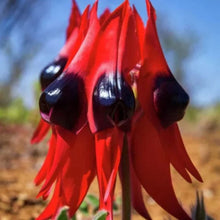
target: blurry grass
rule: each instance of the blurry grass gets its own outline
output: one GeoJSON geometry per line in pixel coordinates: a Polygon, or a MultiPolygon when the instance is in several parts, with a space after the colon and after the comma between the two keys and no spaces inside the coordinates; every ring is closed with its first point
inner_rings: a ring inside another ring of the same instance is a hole
{"type": "Polygon", "coordinates": [[[201,129],[210,130],[220,129],[220,103],[219,103],[212,106],[204,108],[200,108],[192,106],[189,106],[186,112],[185,118],[184,120],[195,125],[199,126],[201,129]]]}
{"type": "Polygon", "coordinates": [[[10,105],[6,107],[0,108],[0,121],[3,123],[14,123],[18,124],[27,122],[29,117],[30,111],[25,107],[21,98],[16,98],[18,99],[14,99],[10,105]]]}
{"type": "Polygon", "coordinates": [[[25,106],[23,101],[21,97],[13,99],[11,103],[7,106],[5,107],[1,107],[0,105],[0,123],[7,124],[23,124],[28,123],[36,125],[40,118],[40,116],[38,108],[38,100],[41,92],[40,87],[38,83],[35,83],[34,87],[35,103],[35,108],[31,109],[30,109],[25,106]]]}

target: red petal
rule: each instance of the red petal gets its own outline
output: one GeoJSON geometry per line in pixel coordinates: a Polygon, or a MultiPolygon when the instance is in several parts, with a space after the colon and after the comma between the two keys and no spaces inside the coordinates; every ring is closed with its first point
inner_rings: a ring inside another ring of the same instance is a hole
{"type": "Polygon", "coordinates": [[[179,146],[179,143],[177,142],[177,138],[182,138],[176,136],[176,132],[173,129],[173,124],[166,129],[160,128],[161,129],[160,136],[164,150],[170,162],[178,172],[184,179],[190,183],[192,182],[190,177],[186,170],[187,166],[186,168],[185,160],[184,162],[186,155],[188,158],[188,155],[181,154],[180,150],[178,149],[185,146],[179,146]]]}
{"type": "Polygon", "coordinates": [[[50,170],[51,166],[53,162],[54,155],[56,150],[56,134],[54,130],[50,139],[49,145],[49,149],[45,160],[40,170],[35,178],[34,182],[35,182],[36,186],[37,185],[41,184],[44,179],[46,178],[47,174],[50,170]]]}
{"type": "Polygon", "coordinates": [[[60,203],[59,198],[60,193],[60,189],[59,184],[60,186],[60,181],[59,181],[56,186],[54,192],[53,196],[51,200],[47,206],[44,210],[36,219],[37,220],[43,220],[52,218],[52,217],[58,208],[60,204],[58,203],[60,203]]]}
{"type": "Polygon", "coordinates": [[[101,15],[99,19],[101,26],[103,24],[110,15],[111,14],[109,9],[108,8],[106,9],[105,10],[101,15]]]}
{"type": "Polygon", "coordinates": [[[59,207],[61,207],[63,204],[60,198],[60,187],[61,183],[59,178],[56,184],[56,187],[55,187],[53,196],[51,200],[47,206],[44,210],[38,217],[38,218],[35,219],[37,220],[43,220],[50,219],[54,217],[55,217],[56,214],[59,207]]]}
{"type": "MultiPolygon", "coordinates": [[[[57,144],[56,153],[59,155],[60,152],[58,148],[64,148],[64,144],[69,146],[66,146],[67,150],[65,155],[60,154],[60,159],[59,164],[54,166],[54,162],[50,171],[48,175],[45,183],[40,193],[44,195],[47,194],[53,182],[57,180],[54,194],[48,206],[44,211],[39,217],[39,219],[44,219],[56,216],[58,209],[65,205],[70,207],[69,212],[69,216],[73,216],[83,200],[93,179],[95,175],[95,157],[94,138],[89,129],[87,125],[80,133],[80,134],[76,136],[72,133],[65,130],[57,127],[58,138],[60,134],[60,143],[57,144]]],[[[56,154],[54,160],[56,160],[56,154]]]]}
{"type": "Polygon", "coordinates": [[[163,149],[161,145],[160,138],[157,132],[154,127],[151,123],[146,115],[137,122],[132,135],[131,148],[131,153],[133,161],[135,172],[141,183],[145,189],[154,200],[162,207],[171,214],[180,220],[191,219],[185,212],[180,205],[177,200],[174,192],[171,180],[170,170],[170,166],[163,149]]]}
{"type": "Polygon", "coordinates": [[[135,171],[134,171],[132,163],[130,161],[130,166],[131,184],[131,191],[132,201],[132,205],[137,212],[144,218],[150,220],[151,220],[151,218],[145,206],[142,193],[141,186],[141,185],[137,177],[136,176],[135,171]]]}
{"type": "MultiPolygon", "coordinates": [[[[96,37],[99,31],[100,27],[99,21],[97,15],[97,3],[96,1],[92,8],[90,15],[89,22],[89,27],[87,31],[85,36],[83,30],[85,29],[86,23],[86,18],[87,10],[84,14],[85,14],[85,22],[82,21],[82,28],[80,31],[76,45],[75,49],[78,47],[77,45],[80,44],[80,46],[74,57],[65,72],[65,76],[69,74],[73,76],[70,77],[75,77],[75,81],[76,80],[82,81],[81,86],[78,86],[78,91],[79,89],[77,96],[80,92],[80,109],[81,107],[79,118],[78,116],[77,125],[76,123],[73,130],[77,135],[85,125],[87,121],[87,103],[84,85],[83,81],[86,76],[90,70],[90,66],[89,65],[91,57],[92,59],[91,53],[95,43],[96,37]]],[[[84,19],[84,15],[83,16],[84,19]]]]}
{"type": "Polygon", "coordinates": [[[114,189],[116,176],[118,171],[118,167],[120,162],[121,153],[123,142],[124,135],[122,131],[121,131],[116,128],[112,128],[114,129],[109,129],[95,134],[96,148],[96,158],[97,174],[99,186],[100,194],[100,209],[107,209],[109,213],[108,219],[112,219],[112,206],[114,189]]]}
{"type": "Polygon", "coordinates": [[[67,158],[69,148],[74,145],[76,137],[74,134],[60,127],[56,126],[57,138],[56,144],[56,148],[53,161],[50,169],[48,173],[47,174],[46,179],[37,197],[39,197],[43,195],[48,192],[57,177],[65,162],[66,156],[67,158]]]}
{"type": "Polygon", "coordinates": [[[172,132],[172,137],[170,134],[170,142],[174,144],[172,145],[170,145],[173,150],[172,152],[174,153],[176,151],[175,155],[180,159],[181,157],[181,159],[184,164],[186,169],[198,180],[202,182],[202,179],[199,173],[193,164],[188,155],[184,146],[184,144],[181,137],[179,129],[177,124],[174,124],[167,128],[171,134],[172,132]],[[180,156],[177,156],[178,155],[180,156]]]}
{"type": "Polygon", "coordinates": [[[69,24],[66,31],[66,39],[68,39],[69,38],[71,34],[74,29],[75,28],[80,26],[81,18],[81,14],[77,4],[75,0],[72,0],[72,6],[71,13],[69,19],[69,24]]]}
{"type": "Polygon", "coordinates": [[[46,123],[43,119],[40,119],[40,121],[35,131],[34,132],[34,133],[31,140],[31,144],[36,144],[38,143],[44,138],[48,131],[50,127],[50,124],[46,123]]]}
{"type": "Polygon", "coordinates": [[[89,27],[85,37],[83,41],[80,46],[80,47],[71,63],[68,68],[68,71],[66,72],[71,72],[77,73],[82,76],[86,74],[88,70],[89,66],[89,62],[91,59],[91,53],[95,43],[96,37],[99,31],[100,27],[99,21],[97,16],[97,12],[98,2],[96,1],[93,6],[91,10],[89,21],[89,27]]]}
{"type": "Polygon", "coordinates": [[[144,37],[145,29],[144,24],[134,5],[133,4],[133,8],[136,25],[137,33],[139,41],[139,48],[141,55],[142,60],[143,58],[143,53],[144,37]]]}
{"type": "Polygon", "coordinates": [[[93,133],[97,131],[93,116],[93,104],[92,102],[93,92],[97,81],[103,73],[110,73],[115,74],[117,69],[117,52],[119,35],[120,23],[124,5],[122,5],[115,10],[115,11],[111,13],[107,20],[101,28],[96,44],[96,50],[94,50],[93,58],[95,56],[94,65],[92,69],[87,77],[86,84],[87,91],[88,107],[88,113],[87,115],[90,127],[90,128],[93,133]]]}
{"type": "Polygon", "coordinates": [[[149,72],[146,72],[147,75],[150,72],[156,74],[159,72],[169,75],[171,74],[168,66],[163,53],[159,40],[156,28],[155,19],[156,21],[156,13],[154,9],[149,0],[146,0],[148,15],[149,16],[146,29],[145,36],[145,41],[146,43],[144,47],[144,58],[148,65],[148,68],[147,66],[149,72]]]}
{"type": "Polygon", "coordinates": [[[82,42],[84,39],[88,30],[89,22],[88,16],[89,14],[89,4],[84,11],[81,18],[81,22],[80,26],[76,27],[72,30],[71,34],[66,42],[64,46],[61,50],[59,54],[59,56],[64,57],[68,57],[68,59],[65,69],[68,67],[71,62],[73,58],[76,54],[80,47],[82,42]]]}
{"type": "Polygon", "coordinates": [[[124,10],[125,11],[125,15],[123,18],[120,35],[118,46],[118,52],[117,69],[119,73],[123,73],[126,76],[125,74],[127,73],[136,66],[136,65],[140,60],[140,54],[139,47],[138,38],[137,34],[135,30],[136,29],[135,18],[132,11],[128,3],[126,6],[124,10]]]}
{"type": "Polygon", "coordinates": [[[65,158],[66,162],[61,172],[61,179],[62,183],[61,188],[62,197],[64,198],[65,204],[70,207],[69,211],[69,215],[72,216],[76,211],[80,205],[84,198],[93,179],[95,175],[95,153],[94,138],[89,129],[87,125],[80,133],[76,138],[74,145],[70,147],[67,157],[65,158]]]}
{"type": "Polygon", "coordinates": [[[172,126],[165,129],[162,126],[159,120],[154,107],[153,98],[153,92],[154,78],[158,72],[162,72],[166,74],[171,75],[162,51],[159,41],[156,29],[155,22],[156,17],[154,9],[149,1],[147,1],[149,19],[148,20],[145,37],[145,57],[144,64],[141,70],[140,77],[137,85],[138,87],[138,99],[146,115],[150,115],[149,119],[156,129],[161,140],[162,145],[167,156],[170,162],[186,181],[191,182],[191,178],[187,172],[187,170],[199,180],[201,181],[201,177],[189,158],[186,152],[180,135],[177,127],[175,130],[176,125],[172,125],[172,126]]]}

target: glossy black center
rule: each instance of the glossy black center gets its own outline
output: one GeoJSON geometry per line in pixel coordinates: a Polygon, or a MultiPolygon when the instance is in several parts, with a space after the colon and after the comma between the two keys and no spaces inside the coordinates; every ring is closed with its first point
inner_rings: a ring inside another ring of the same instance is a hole
{"type": "Polygon", "coordinates": [[[125,131],[129,131],[130,127],[131,118],[134,112],[135,108],[135,100],[133,92],[130,86],[127,84],[122,75],[112,74],[103,74],[99,79],[95,88],[93,96],[93,108],[94,118],[97,130],[101,130],[112,127],[116,126],[125,131]]]}
{"type": "Polygon", "coordinates": [[[41,94],[39,104],[42,118],[48,122],[61,126],[69,130],[75,130],[79,124],[79,119],[82,114],[86,115],[86,111],[84,109],[86,108],[85,99],[84,84],[82,79],[75,74],[62,74],[45,89],[41,94]]]}
{"type": "Polygon", "coordinates": [[[61,75],[64,69],[68,59],[63,57],[61,58],[60,58],[47,65],[42,71],[40,75],[40,81],[42,90],[43,90],[59,76],[61,75]]]}
{"type": "Polygon", "coordinates": [[[185,113],[185,110],[189,102],[189,96],[175,79],[174,77],[167,77],[161,76],[156,79],[155,83],[154,94],[154,103],[156,111],[161,122],[164,127],[167,127],[173,123],[182,119],[185,113]]]}

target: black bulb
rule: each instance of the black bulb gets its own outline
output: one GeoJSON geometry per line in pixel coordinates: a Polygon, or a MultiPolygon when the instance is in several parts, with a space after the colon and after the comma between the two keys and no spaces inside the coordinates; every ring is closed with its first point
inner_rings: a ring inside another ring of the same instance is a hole
{"type": "Polygon", "coordinates": [[[68,59],[64,57],[60,57],[60,58],[47,65],[42,71],[40,75],[40,81],[42,90],[43,90],[59,76],[61,75],[64,69],[68,59]]]}
{"type": "Polygon", "coordinates": [[[154,94],[154,102],[156,111],[161,122],[164,127],[167,127],[177,121],[181,120],[183,117],[185,113],[186,108],[189,102],[189,96],[175,79],[174,77],[167,77],[161,76],[156,79],[155,83],[154,94]]]}
{"type": "Polygon", "coordinates": [[[94,118],[97,130],[101,130],[112,127],[116,126],[125,131],[130,130],[130,126],[131,118],[134,112],[135,108],[135,100],[133,92],[130,86],[127,84],[122,75],[112,74],[103,74],[99,79],[95,88],[93,96],[93,110],[94,118]]]}
{"type": "Polygon", "coordinates": [[[42,118],[48,122],[57,125],[59,125],[64,128],[72,131],[77,132],[77,130],[81,128],[86,121],[86,112],[87,106],[86,101],[83,81],[80,77],[75,74],[67,74],[63,73],[45,89],[42,93],[40,97],[39,104],[42,118]]]}

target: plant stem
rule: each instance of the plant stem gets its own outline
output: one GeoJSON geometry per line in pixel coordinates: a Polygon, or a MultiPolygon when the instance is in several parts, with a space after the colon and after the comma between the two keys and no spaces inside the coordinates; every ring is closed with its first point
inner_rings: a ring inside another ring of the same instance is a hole
{"type": "Polygon", "coordinates": [[[131,199],[130,184],[130,180],[129,161],[129,156],[127,139],[127,135],[125,135],[124,139],[124,143],[122,153],[120,165],[120,173],[122,189],[122,220],[130,220],[131,218],[131,199]]]}

